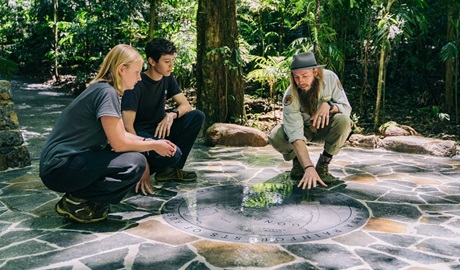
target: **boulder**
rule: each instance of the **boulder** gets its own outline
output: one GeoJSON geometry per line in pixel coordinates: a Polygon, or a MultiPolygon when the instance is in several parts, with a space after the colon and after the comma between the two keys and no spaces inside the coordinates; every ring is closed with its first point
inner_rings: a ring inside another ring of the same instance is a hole
{"type": "Polygon", "coordinates": [[[234,124],[220,123],[215,123],[207,129],[205,136],[205,143],[210,146],[222,145],[227,146],[250,146],[259,147],[268,145],[268,135],[261,131],[257,129],[234,124]]]}
{"type": "Polygon", "coordinates": [[[24,142],[22,134],[16,130],[1,130],[0,128],[0,148],[4,147],[13,146],[19,146],[23,144],[24,142]]]}
{"type": "Polygon", "coordinates": [[[391,136],[380,140],[379,147],[389,150],[399,152],[411,153],[416,154],[427,154],[437,156],[452,157],[456,155],[457,145],[455,141],[450,140],[446,140],[434,139],[418,136],[391,136]]]}
{"type": "Polygon", "coordinates": [[[6,169],[10,168],[21,167],[25,167],[31,165],[31,159],[27,147],[23,146],[15,146],[11,147],[0,147],[0,171],[6,170],[6,169]]]}
{"type": "Polygon", "coordinates": [[[379,143],[379,137],[374,135],[373,135],[352,134],[349,138],[347,142],[347,146],[374,149],[378,147],[379,143]]]}
{"type": "Polygon", "coordinates": [[[412,127],[405,125],[401,125],[393,121],[389,121],[379,127],[379,131],[384,137],[393,136],[409,136],[418,135],[418,133],[412,127]]]}

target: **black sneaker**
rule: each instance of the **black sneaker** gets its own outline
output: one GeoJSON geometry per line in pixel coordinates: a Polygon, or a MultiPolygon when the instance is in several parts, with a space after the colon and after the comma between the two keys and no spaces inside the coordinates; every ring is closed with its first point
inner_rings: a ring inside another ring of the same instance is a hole
{"type": "Polygon", "coordinates": [[[184,170],[170,167],[160,171],[155,174],[155,179],[159,182],[172,181],[183,182],[187,182],[194,181],[197,179],[197,175],[195,172],[185,171],[184,170]]]}
{"type": "Polygon", "coordinates": [[[78,222],[85,223],[90,223],[102,221],[106,219],[108,215],[110,209],[110,205],[106,203],[102,203],[92,202],[82,199],[74,197],[70,194],[66,193],[56,205],[55,209],[58,214],[69,218],[78,222]]]}

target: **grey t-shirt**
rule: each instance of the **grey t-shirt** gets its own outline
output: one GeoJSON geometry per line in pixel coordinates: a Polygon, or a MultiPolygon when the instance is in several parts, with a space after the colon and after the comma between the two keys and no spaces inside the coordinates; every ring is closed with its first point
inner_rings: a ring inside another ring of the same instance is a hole
{"type": "Polygon", "coordinates": [[[105,82],[99,82],[91,85],[85,90],[65,108],[55,124],[43,147],[40,160],[40,175],[45,175],[55,169],[67,162],[68,158],[74,155],[87,151],[104,149],[108,143],[107,138],[99,117],[106,116],[121,118],[120,99],[116,91],[112,86],[105,82]]]}

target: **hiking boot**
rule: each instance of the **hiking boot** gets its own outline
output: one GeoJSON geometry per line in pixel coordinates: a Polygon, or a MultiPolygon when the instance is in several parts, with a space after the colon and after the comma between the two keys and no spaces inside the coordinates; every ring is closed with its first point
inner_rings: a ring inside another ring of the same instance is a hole
{"type": "Polygon", "coordinates": [[[329,158],[324,156],[321,153],[315,168],[322,181],[325,183],[331,183],[335,181],[339,180],[339,179],[331,175],[328,170],[328,167],[332,159],[332,157],[329,158]]]}
{"type": "Polygon", "coordinates": [[[304,174],[304,170],[301,165],[300,162],[296,156],[293,160],[293,166],[290,173],[290,176],[292,180],[301,180],[304,174]]]}
{"type": "Polygon", "coordinates": [[[102,221],[106,219],[108,215],[111,206],[107,203],[103,203],[91,202],[84,199],[77,198],[67,193],[66,193],[56,205],[55,209],[58,214],[69,218],[75,221],[83,223],[90,223],[102,221]]]}
{"type": "Polygon", "coordinates": [[[160,171],[158,171],[155,175],[155,179],[159,182],[171,181],[180,182],[187,182],[194,181],[197,179],[197,175],[195,172],[187,171],[183,171],[185,170],[169,167],[165,169],[160,171]]]}

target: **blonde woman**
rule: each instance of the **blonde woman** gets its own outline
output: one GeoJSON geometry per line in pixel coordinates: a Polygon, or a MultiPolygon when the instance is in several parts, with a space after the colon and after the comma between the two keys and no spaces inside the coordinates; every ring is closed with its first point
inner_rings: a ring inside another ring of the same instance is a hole
{"type": "Polygon", "coordinates": [[[154,150],[161,156],[173,156],[176,150],[174,144],[166,140],[149,140],[126,132],[121,118],[120,101],[125,90],[133,88],[140,79],[143,63],[141,55],[129,45],[119,44],[110,50],[106,56],[98,73],[85,90],[67,107],[63,111],[45,142],[40,159],[40,176],[45,185],[50,189],[59,192],[65,193],[61,200],[55,205],[57,213],[79,222],[88,223],[101,221],[107,218],[111,204],[119,203],[127,193],[131,189],[153,192],[148,181],[138,182],[146,172],[147,163],[145,157],[141,152],[154,150]]]}

